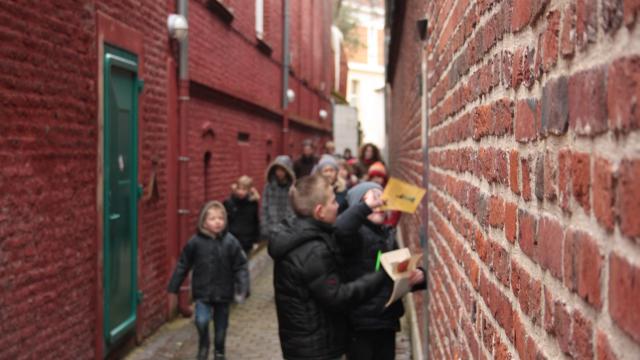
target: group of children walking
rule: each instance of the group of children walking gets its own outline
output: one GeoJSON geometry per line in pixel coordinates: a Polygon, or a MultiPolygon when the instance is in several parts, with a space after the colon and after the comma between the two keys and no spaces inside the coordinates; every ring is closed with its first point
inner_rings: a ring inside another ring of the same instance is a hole
{"type": "MultiPolygon", "coordinates": [[[[195,305],[195,323],[199,336],[198,359],[207,359],[210,350],[209,323],[213,315],[214,327],[214,359],[224,359],[224,345],[229,313],[229,305],[232,301],[241,302],[250,294],[247,255],[261,238],[267,241],[269,254],[274,260],[274,286],[281,347],[284,359],[341,359],[346,354],[348,360],[391,359],[395,358],[395,334],[399,329],[399,320],[404,312],[401,301],[384,308],[394,284],[384,271],[376,271],[376,258],[379,253],[397,249],[394,223],[389,223],[390,215],[382,210],[382,191],[387,178],[386,169],[374,145],[366,144],[361,150],[357,165],[360,177],[356,178],[351,159],[324,153],[310,168],[307,149],[295,170],[302,171],[297,178],[292,160],[286,155],[278,156],[267,169],[261,208],[259,212],[260,196],[247,176],[240,177],[232,186],[232,195],[222,203],[215,201],[208,202],[201,210],[196,234],[185,245],[170,281],[168,291],[175,294],[192,268],[192,294],[195,305]]],[[[414,290],[426,287],[424,272],[419,268],[411,274],[410,281],[414,290]]]]}

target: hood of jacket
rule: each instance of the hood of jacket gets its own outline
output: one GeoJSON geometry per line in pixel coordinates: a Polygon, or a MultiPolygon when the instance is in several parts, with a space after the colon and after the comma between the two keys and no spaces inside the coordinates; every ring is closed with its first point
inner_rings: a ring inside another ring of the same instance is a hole
{"type": "Polygon", "coordinates": [[[284,169],[289,177],[290,183],[294,182],[296,178],[295,174],[293,170],[293,163],[290,157],[286,155],[278,155],[274,160],[269,166],[266,171],[266,180],[268,184],[275,180],[275,171],[276,167],[280,167],[284,169]]]}
{"type": "Polygon", "coordinates": [[[212,238],[220,238],[224,237],[227,231],[228,223],[228,218],[226,210],[224,206],[221,202],[217,201],[208,201],[203,207],[200,212],[198,219],[197,228],[197,232],[202,235],[212,238]],[[206,214],[210,209],[215,207],[219,209],[224,215],[225,226],[222,232],[217,236],[210,232],[204,228],[204,223],[206,218],[206,214]]]}
{"type": "Polygon", "coordinates": [[[333,226],[329,224],[323,223],[312,218],[308,218],[290,217],[278,225],[277,235],[269,241],[268,250],[269,254],[275,261],[283,258],[291,251],[311,240],[315,240],[322,236],[323,233],[330,236],[333,230],[333,226]]]}

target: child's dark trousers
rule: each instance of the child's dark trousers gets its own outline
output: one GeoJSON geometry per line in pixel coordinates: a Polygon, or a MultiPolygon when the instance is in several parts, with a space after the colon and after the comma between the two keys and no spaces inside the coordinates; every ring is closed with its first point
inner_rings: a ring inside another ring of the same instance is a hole
{"type": "Polygon", "coordinates": [[[209,303],[200,301],[196,301],[195,308],[195,322],[199,335],[199,348],[209,349],[210,342],[209,329],[209,323],[211,320],[213,310],[214,331],[215,329],[214,340],[215,352],[217,353],[224,354],[225,350],[224,348],[225,344],[226,331],[228,326],[229,312],[229,303],[224,302],[220,303],[209,303]]]}

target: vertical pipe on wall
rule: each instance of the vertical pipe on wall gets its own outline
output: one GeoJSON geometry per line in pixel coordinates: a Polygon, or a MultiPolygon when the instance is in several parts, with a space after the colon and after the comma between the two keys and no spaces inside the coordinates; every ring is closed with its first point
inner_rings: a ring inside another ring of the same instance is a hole
{"type": "MultiPolygon", "coordinates": [[[[179,133],[178,180],[178,187],[179,191],[178,200],[179,207],[177,216],[179,217],[179,227],[177,243],[181,245],[177,247],[181,250],[188,235],[189,203],[188,180],[188,158],[187,135],[188,131],[187,120],[187,108],[189,97],[188,58],[188,43],[189,33],[179,44],[179,88],[178,92],[179,106],[179,124],[178,129],[179,133]]],[[[188,305],[188,297],[190,287],[188,283],[180,288],[178,307],[180,312],[185,316],[191,316],[191,311],[188,305]]],[[[188,0],[178,0],[178,13],[188,19],[188,0]]]]}
{"type": "Polygon", "coordinates": [[[287,92],[288,89],[289,73],[289,0],[283,0],[283,25],[282,48],[282,102],[283,114],[282,137],[282,144],[281,153],[286,154],[288,150],[289,134],[288,103],[287,92]]]}

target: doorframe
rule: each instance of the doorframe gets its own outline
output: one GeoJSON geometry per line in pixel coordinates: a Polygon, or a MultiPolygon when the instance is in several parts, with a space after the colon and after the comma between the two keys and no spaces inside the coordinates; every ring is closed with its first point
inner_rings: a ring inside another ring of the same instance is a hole
{"type": "MultiPolygon", "coordinates": [[[[96,329],[94,341],[95,347],[95,359],[104,359],[107,354],[104,338],[104,316],[103,311],[104,307],[103,294],[104,285],[103,281],[104,275],[103,267],[104,263],[103,245],[104,215],[103,209],[104,203],[104,185],[103,181],[104,173],[104,90],[104,47],[105,43],[125,50],[137,56],[138,62],[138,78],[144,78],[144,37],[142,33],[118,21],[99,11],[96,11],[96,67],[96,96],[98,104],[97,109],[97,130],[96,187],[96,240],[94,250],[96,255],[95,302],[96,329]]],[[[137,226],[137,241],[137,283],[141,284],[141,272],[143,268],[141,232],[142,226],[137,226]]],[[[143,129],[144,107],[144,93],[140,93],[138,100],[138,136],[144,133],[143,129]]],[[[136,339],[139,340],[142,328],[141,313],[139,306],[137,312],[138,321],[136,323],[136,339]]],[[[140,148],[141,141],[137,141],[136,153],[141,155],[140,148]]],[[[141,161],[138,161],[137,173],[139,178],[141,171],[141,161]]],[[[137,224],[141,224],[141,211],[137,213],[137,224]]]]}

